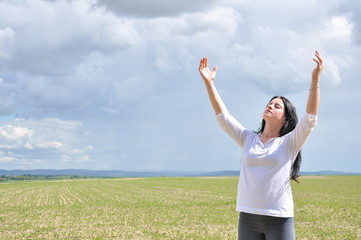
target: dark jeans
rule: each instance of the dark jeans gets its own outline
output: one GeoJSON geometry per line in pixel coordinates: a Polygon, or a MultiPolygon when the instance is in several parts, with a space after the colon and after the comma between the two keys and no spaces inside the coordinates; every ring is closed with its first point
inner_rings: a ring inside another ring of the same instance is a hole
{"type": "Polygon", "coordinates": [[[252,214],[246,213],[241,212],[239,217],[238,234],[238,240],[295,240],[294,222],[294,218],[285,218],[269,216],[252,214]]]}

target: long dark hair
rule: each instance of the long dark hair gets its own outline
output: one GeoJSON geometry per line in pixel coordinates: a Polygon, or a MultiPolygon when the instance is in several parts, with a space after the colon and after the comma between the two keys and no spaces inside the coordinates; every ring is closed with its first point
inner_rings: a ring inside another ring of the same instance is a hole
{"type": "MultiPolygon", "coordinates": [[[[283,102],[285,107],[285,122],[281,129],[280,130],[279,135],[280,137],[294,130],[298,122],[298,118],[296,113],[296,109],[290,101],[286,98],[282,96],[274,96],[269,102],[276,98],[280,98],[283,102]]],[[[293,164],[291,169],[290,178],[295,181],[298,182],[297,178],[299,177],[299,173],[302,160],[301,151],[299,151],[293,164]]],[[[260,127],[257,133],[259,134],[263,132],[266,124],[265,120],[263,119],[260,127]]]]}

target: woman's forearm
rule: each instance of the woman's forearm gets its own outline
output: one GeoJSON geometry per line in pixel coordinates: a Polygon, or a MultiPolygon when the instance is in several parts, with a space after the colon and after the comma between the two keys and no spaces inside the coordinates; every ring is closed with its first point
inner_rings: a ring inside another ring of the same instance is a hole
{"type": "Polygon", "coordinates": [[[321,56],[317,50],[315,53],[315,58],[313,59],[317,64],[316,68],[313,70],[312,75],[311,85],[309,91],[308,99],[306,107],[306,111],[308,114],[317,115],[318,113],[320,101],[320,87],[319,80],[320,82],[320,77],[323,67],[323,61],[321,56]]]}
{"type": "Polygon", "coordinates": [[[306,111],[308,114],[317,115],[319,109],[320,99],[320,90],[319,81],[317,80],[316,82],[314,79],[311,83],[311,85],[309,91],[308,99],[306,109],[306,111]]]}
{"type": "Polygon", "coordinates": [[[227,110],[214,84],[214,80],[216,75],[217,67],[214,67],[212,71],[209,69],[208,64],[208,59],[209,58],[205,57],[201,59],[199,67],[199,71],[202,78],[206,86],[209,98],[213,108],[216,114],[217,115],[221,113],[226,112],[227,110]]]}
{"type": "Polygon", "coordinates": [[[213,81],[211,82],[204,81],[206,82],[205,83],[209,98],[216,115],[221,114],[219,113],[227,112],[227,111],[226,107],[217,90],[215,86],[213,81]]]}

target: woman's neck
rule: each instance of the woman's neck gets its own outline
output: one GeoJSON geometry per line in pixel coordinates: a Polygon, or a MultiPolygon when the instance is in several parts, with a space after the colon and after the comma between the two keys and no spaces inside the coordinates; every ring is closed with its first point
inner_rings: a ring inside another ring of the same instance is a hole
{"type": "Polygon", "coordinates": [[[279,134],[282,127],[282,125],[278,125],[266,124],[264,129],[262,133],[261,134],[262,137],[266,139],[270,139],[272,138],[279,137],[279,134]]]}
{"type": "Polygon", "coordinates": [[[265,145],[273,138],[279,137],[280,128],[266,128],[266,125],[265,128],[263,132],[259,135],[259,138],[264,145],[265,145]]]}

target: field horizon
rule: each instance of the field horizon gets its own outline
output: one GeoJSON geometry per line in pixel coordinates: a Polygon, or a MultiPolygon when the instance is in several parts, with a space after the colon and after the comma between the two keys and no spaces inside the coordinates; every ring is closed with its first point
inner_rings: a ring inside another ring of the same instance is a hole
{"type": "MultiPolygon", "coordinates": [[[[113,170],[100,170],[78,169],[30,169],[26,170],[20,169],[16,169],[10,170],[0,169],[0,176],[18,176],[29,175],[54,176],[73,175],[91,177],[191,177],[214,176],[239,176],[239,170],[226,170],[206,171],[202,171],[168,170],[151,170],[135,171],[113,170]]],[[[329,170],[324,170],[320,171],[301,171],[300,174],[301,176],[326,175],[361,175],[361,173],[355,172],[349,172],[329,170]]]]}

